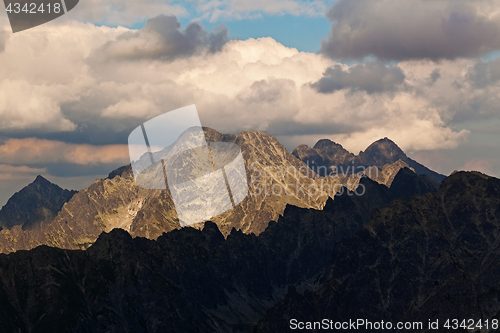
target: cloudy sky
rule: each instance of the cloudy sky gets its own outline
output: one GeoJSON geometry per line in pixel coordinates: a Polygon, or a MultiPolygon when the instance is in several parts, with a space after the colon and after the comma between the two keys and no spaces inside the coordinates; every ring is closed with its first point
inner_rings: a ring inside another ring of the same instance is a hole
{"type": "Polygon", "coordinates": [[[500,176],[500,100],[500,0],[311,0],[199,0],[181,1],[82,0],[65,16],[41,26],[12,35],[5,11],[0,12],[0,205],[39,174],[64,187],[78,189],[88,186],[93,180],[128,162],[127,138],[132,129],[156,115],[191,104],[196,104],[202,123],[225,133],[237,133],[242,130],[260,130],[276,136],[290,150],[302,143],[313,145],[319,138],[330,138],[356,154],[378,138],[389,137],[412,157],[436,171],[447,175],[456,169],[477,170],[496,176],[500,176]]]}

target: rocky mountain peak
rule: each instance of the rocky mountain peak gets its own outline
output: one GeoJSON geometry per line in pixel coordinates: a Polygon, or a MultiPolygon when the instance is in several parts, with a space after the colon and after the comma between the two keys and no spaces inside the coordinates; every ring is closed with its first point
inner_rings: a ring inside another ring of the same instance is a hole
{"type": "Polygon", "coordinates": [[[372,162],[376,165],[391,163],[393,163],[400,159],[402,160],[406,160],[407,156],[399,146],[391,140],[387,138],[383,138],[371,144],[365,151],[360,153],[359,156],[360,159],[372,162]]]}
{"type": "Polygon", "coordinates": [[[282,146],[280,142],[273,136],[263,132],[259,131],[243,131],[239,133],[239,134],[235,136],[235,142],[239,144],[243,141],[255,143],[259,143],[261,142],[282,146]]]}
{"type": "Polygon", "coordinates": [[[204,130],[205,137],[208,142],[234,142],[236,138],[236,135],[230,134],[223,134],[214,129],[207,127],[203,127],[203,132],[204,130]]]}
{"type": "Polygon", "coordinates": [[[18,225],[25,229],[37,224],[50,222],[60,210],[64,204],[72,198],[76,191],[65,190],[47,180],[39,174],[33,182],[12,196],[4,207],[0,211],[0,227],[8,229],[18,225]]]}
{"type": "Polygon", "coordinates": [[[320,139],[313,147],[314,149],[318,149],[333,148],[333,147],[343,149],[343,148],[340,144],[336,143],[329,139],[320,139]]]}
{"type": "Polygon", "coordinates": [[[107,179],[111,179],[110,180],[118,176],[124,177],[133,175],[132,174],[132,171],[131,164],[128,164],[128,165],[120,167],[120,168],[114,170],[108,175],[107,179]]]}
{"type": "Polygon", "coordinates": [[[52,184],[52,183],[42,176],[40,175],[39,174],[33,182],[33,183],[37,184],[41,184],[48,185],[52,184]]]}
{"type": "MultiPolygon", "coordinates": [[[[376,167],[380,169],[386,165],[395,163],[399,160],[405,163],[418,174],[424,174],[441,183],[445,176],[435,172],[408,157],[400,147],[393,141],[386,137],[374,142],[367,147],[365,151],[360,151],[357,156],[351,153],[338,144],[328,139],[319,140],[313,148],[302,145],[293,150],[293,154],[309,166],[315,166],[317,170],[330,170],[334,168],[346,170],[347,167],[353,167],[357,169],[361,167],[366,169],[376,167]]],[[[324,175],[324,173],[319,172],[320,175],[324,175]]]]}

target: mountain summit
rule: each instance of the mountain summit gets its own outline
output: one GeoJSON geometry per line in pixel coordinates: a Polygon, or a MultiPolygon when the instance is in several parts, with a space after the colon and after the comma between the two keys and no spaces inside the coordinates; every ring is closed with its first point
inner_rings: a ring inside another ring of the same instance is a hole
{"type": "Polygon", "coordinates": [[[360,152],[358,156],[359,162],[368,164],[371,163],[377,165],[382,165],[395,162],[400,159],[406,162],[407,157],[405,153],[401,150],[399,146],[391,140],[387,138],[383,138],[371,144],[364,152],[360,152]]]}
{"type": "Polygon", "coordinates": [[[320,140],[311,148],[306,145],[301,145],[294,149],[292,154],[304,162],[316,172],[323,176],[335,169],[345,173],[351,172],[352,168],[357,169],[361,167],[365,168],[376,167],[380,169],[385,165],[394,163],[400,160],[406,163],[419,175],[426,175],[439,182],[447,177],[431,170],[407,156],[399,146],[391,140],[387,138],[383,138],[371,144],[365,151],[361,151],[357,156],[349,152],[339,144],[327,139],[320,140]]]}
{"type": "Polygon", "coordinates": [[[55,217],[65,203],[69,201],[77,191],[66,190],[52,183],[39,174],[33,182],[12,196],[0,211],[0,229],[5,228],[11,228],[18,225],[25,229],[29,229],[32,225],[45,222],[48,223],[55,217]]]}

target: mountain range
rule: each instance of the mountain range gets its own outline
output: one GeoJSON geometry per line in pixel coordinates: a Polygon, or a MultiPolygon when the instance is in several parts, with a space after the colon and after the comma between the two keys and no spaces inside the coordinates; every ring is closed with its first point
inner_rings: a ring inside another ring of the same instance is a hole
{"type": "Polygon", "coordinates": [[[399,196],[397,189],[409,184],[420,184],[409,188],[414,196],[425,195],[425,180],[406,168],[399,171],[389,188],[364,176],[358,181],[366,190],[365,195],[356,195],[346,188],[333,199],[329,198],[322,210],[318,210],[287,205],[282,216],[275,222],[271,222],[259,236],[243,233],[233,228],[226,239],[215,223],[207,222],[201,230],[188,227],[166,233],[154,241],[140,237],[132,238],[129,233],[119,228],[100,235],[94,244],[86,250],[66,250],[45,246],[0,256],[0,321],[5,332],[103,332],[248,332],[276,304],[295,288],[303,292],[313,290],[320,282],[332,263],[332,253],[338,243],[351,238],[370,220],[370,212],[391,202],[399,196]]]}
{"type": "MultiPolygon", "coordinates": [[[[130,165],[112,171],[106,179],[98,179],[89,187],[77,192],[63,190],[39,176],[34,182],[14,195],[0,211],[0,222],[4,229],[0,231],[0,252],[7,253],[18,250],[30,249],[42,244],[69,249],[84,249],[93,244],[102,232],[108,232],[115,228],[122,228],[134,236],[155,239],[165,232],[180,228],[170,191],[144,189],[136,186],[130,165]]],[[[272,136],[256,131],[244,131],[237,135],[222,134],[210,128],[203,128],[208,142],[233,142],[241,148],[246,170],[249,194],[236,208],[212,218],[226,237],[233,228],[248,233],[260,234],[271,220],[276,220],[283,212],[287,204],[308,208],[321,209],[329,197],[333,197],[343,185],[352,190],[356,187],[362,173],[356,174],[351,171],[330,176],[322,176],[307,166],[309,159],[296,153],[305,147],[300,145],[292,154],[272,136]]],[[[443,177],[409,159],[396,144],[386,138],[373,143],[362,155],[362,161],[372,161],[373,165],[366,165],[365,174],[378,182],[389,186],[400,168],[407,167],[439,179],[443,177]]],[[[330,141],[320,140],[314,147],[339,146],[330,141]]],[[[438,183],[429,178],[430,187],[437,187],[438,183]]],[[[337,158],[338,163],[345,163],[346,159],[337,158]]],[[[332,150],[323,148],[323,155],[332,150]]],[[[332,163],[337,159],[333,157],[328,160],[332,163]]],[[[202,223],[196,227],[202,228],[202,223]]]]}
{"type": "MultiPolygon", "coordinates": [[[[205,129],[209,142],[235,142],[240,147],[245,159],[250,195],[235,209],[204,223],[180,228],[168,191],[145,190],[136,186],[129,166],[122,167],[77,193],[66,191],[40,177],[11,198],[3,210],[17,217],[0,232],[2,251],[14,253],[0,254],[0,326],[4,332],[286,332],[291,330],[291,320],[313,323],[324,321],[343,322],[359,318],[373,322],[421,322],[423,326],[412,331],[425,332],[429,320],[441,322],[437,331],[450,331],[443,326],[449,318],[489,321],[485,332],[499,331],[490,324],[500,321],[500,232],[500,180],[477,172],[456,172],[443,178],[399,153],[399,147],[387,139],[379,140],[346,164],[361,166],[364,172],[326,176],[304,155],[297,156],[300,146],[291,154],[273,137],[260,132],[243,132],[236,136],[205,129]],[[268,193],[266,189],[297,183],[306,190],[289,193],[268,193]],[[37,213],[50,202],[56,217],[37,213]],[[17,207],[26,207],[26,215],[15,214],[17,207]]],[[[339,148],[337,144],[322,140],[319,149],[326,146],[339,148]]],[[[329,157],[330,162],[347,157],[340,149],[339,157],[329,157]]]]}

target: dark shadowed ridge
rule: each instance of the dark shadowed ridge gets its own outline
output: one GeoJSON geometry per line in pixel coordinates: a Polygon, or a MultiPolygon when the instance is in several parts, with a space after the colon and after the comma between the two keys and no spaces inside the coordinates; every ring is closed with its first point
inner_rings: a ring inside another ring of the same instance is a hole
{"type": "MultiPolygon", "coordinates": [[[[437,192],[414,197],[409,201],[402,199],[394,200],[388,205],[374,210],[370,221],[357,231],[350,239],[339,242],[333,251],[332,264],[313,291],[300,292],[290,289],[286,298],[271,309],[255,328],[254,332],[288,332],[290,319],[299,317],[301,321],[320,321],[324,318],[342,322],[354,318],[361,318],[372,321],[413,321],[426,323],[437,320],[443,325],[448,318],[464,318],[488,320],[499,319],[500,307],[500,250],[498,246],[500,239],[500,180],[475,172],[457,172],[444,180],[437,192]]],[[[426,332],[425,328],[411,330],[417,332],[426,332]]],[[[400,174],[406,178],[407,171],[401,170],[400,174]]]]}

